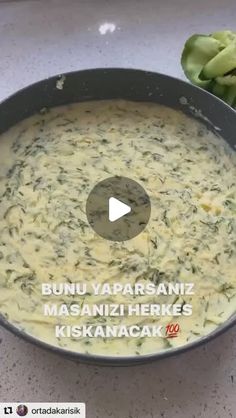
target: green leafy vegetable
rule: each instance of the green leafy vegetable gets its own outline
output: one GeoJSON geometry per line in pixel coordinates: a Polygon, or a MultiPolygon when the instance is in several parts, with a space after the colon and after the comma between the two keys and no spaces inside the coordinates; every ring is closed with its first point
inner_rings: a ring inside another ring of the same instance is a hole
{"type": "Polygon", "coordinates": [[[182,54],[181,61],[182,67],[187,78],[194,84],[211,92],[225,101],[231,106],[236,107],[236,32],[232,32],[227,30],[216,32],[210,35],[195,34],[186,41],[182,54]]]}

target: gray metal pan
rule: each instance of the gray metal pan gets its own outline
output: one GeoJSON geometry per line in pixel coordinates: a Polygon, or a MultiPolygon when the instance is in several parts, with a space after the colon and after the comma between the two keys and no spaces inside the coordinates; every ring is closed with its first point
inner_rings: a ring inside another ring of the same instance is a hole
{"type": "MultiPolygon", "coordinates": [[[[64,74],[63,79],[58,75],[51,78],[40,81],[17,92],[0,104],[0,132],[3,132],[20,121],[38,112],[44,107],[48,108],[80,101],[112,99],[120,98],[129,100],[159,103],[181,111],[194,117],[198,118],[212,130],[219,132],[223,139],[229,143],[231,147],[235,148],[236,142],[236,112],[218,98],[205,91],[185,82],[166,75],[140,70],[113,68],[111,69],[91,69],[64,74]],[[63,88],[58,84],[58,79],[63,88]]],[[[228,329],[236,323],[236,314],[230,318],[208,335],[184,346],[148,355],[122,357],[102,356],[78,353],[51,346],[20,330],[0,314],[0,324],[15,334],[43,348],[81,362],[100,365],[124,366],[147,363],[159,359],[183,353],[202,344],[206,343],[228,329]]]]}

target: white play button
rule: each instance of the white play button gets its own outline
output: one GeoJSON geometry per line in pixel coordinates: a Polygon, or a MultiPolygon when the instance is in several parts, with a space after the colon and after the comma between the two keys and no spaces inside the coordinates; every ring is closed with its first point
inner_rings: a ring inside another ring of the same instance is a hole
{"type": "Polygon", "coordinates": [[[127,205],[119,200],[113,197],[109,198],[109,221],[112,222],[113,222],[119,219],[125,215],[131,212],[131,207],[127,205]]]}
{"type": "Polygon", "coordinates": [[[86,213],[89,224],[94,231],[104,239],[116,242],[121,242],[126,241],[135,237],[143,231],[147,225],[150,217],[151,209],[150,199],[146,192],[140,184],[133,180],[126,177],[118,176],[114,176],[105,179],[97,183],[90,192],[86,204],[86,213]]]}

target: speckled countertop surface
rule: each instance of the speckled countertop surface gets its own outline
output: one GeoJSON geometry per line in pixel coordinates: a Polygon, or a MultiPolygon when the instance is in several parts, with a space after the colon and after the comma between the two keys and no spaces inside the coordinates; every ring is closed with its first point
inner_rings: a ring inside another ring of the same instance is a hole
{"type": "MultiPolygon", "coordinates": [[[[43,1],[0,1],[0,99],[34,81],[54,74],[80,68],[114,66],[144,68],[183,77],[179,63],[180,52],[185,39],[194,32],[208,32],[223,28],[236,28],[236,0],[191,0],[113,1],[47,0],[43,1]],[[107,27],[104,23],[113,24],[107,27]]],[[[183,355],[146,366],[131,368],[101,368],[77,364],[43,351],[28,344],[0,328],[0,401],[62,401],[87,402],[87,418],[223,418],[236,418],[236,341],[235,328],[205,346],[183,355]]]]}

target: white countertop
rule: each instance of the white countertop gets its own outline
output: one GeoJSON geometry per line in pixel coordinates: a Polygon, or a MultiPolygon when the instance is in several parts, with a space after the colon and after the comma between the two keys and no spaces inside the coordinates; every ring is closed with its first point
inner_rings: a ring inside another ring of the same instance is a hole
{"type": "MultiPolygon", "coordinates": [[[[226,28],[236,30],[236,0],[152,0],[129,1],[121,0],[113,1],[51,0],[35,1],[0,1],[0,99],[30,83],[54,74],[83,68],[112,66],[140,68],[154,70],[184,78],[179,62],[182,46],[188,36],[196,32],[205,33],[226,28]]],[[[102,368],[76,364],[28,344],[0,328],[0,401],[30,401],[39,402],[62,401],[87,402],[87,418],[236,418],[236,343],[235,328],[202,347],[182,355],[149,365],[130,368],[102,368]]]]}

